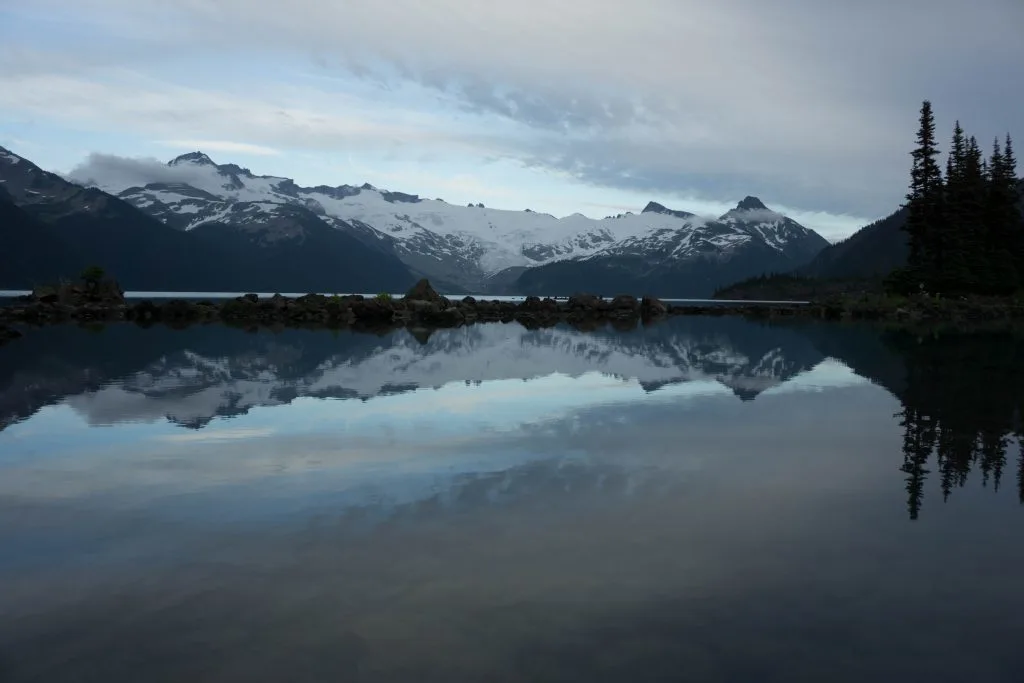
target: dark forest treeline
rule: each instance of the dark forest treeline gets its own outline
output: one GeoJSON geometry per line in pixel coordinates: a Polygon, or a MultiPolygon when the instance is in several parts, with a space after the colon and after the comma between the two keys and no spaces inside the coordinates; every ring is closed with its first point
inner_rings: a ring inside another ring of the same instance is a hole
{"type": "Polygon", "coordinates": [[[821,299],[838,295],[849,300],[865,293],[906,295],[925,294],[1002,297],[1024,293],[1024,180],[1016,179],[1016,160],[1011,136],[995,140],[987,157],[974,137],[969,137],[957,122],[943,172],[938,160],[940,154],[930,102],[923,103],[916,148],[912,152],[911,179],[907,202],[892,214],[865,227],[844,240],[828,246],[808,264],[786,274],[764,274],[717,290],[714,298],[821,299]]]}
{"type": "Polygon", "coordinates": [[[916,149],[912,153],[913,160],[905,226],[909,249],[907,265],[893,273],[886,283],[892,291],[904,294],[920,292],[953,295],[973,294],[1008,295],[1024,286],[1024,228],[1017,205],[1019,200],[1015,158],[1011,139],[1008,134],[1003,142],[995,140],[990,156],[986,159],[974,136],[968,137],[958,121],[955,125],[944,175],[937,159],[940,152],[936,141],[934,116],[930,102],[924,101],[921,110],[916,149]]]}

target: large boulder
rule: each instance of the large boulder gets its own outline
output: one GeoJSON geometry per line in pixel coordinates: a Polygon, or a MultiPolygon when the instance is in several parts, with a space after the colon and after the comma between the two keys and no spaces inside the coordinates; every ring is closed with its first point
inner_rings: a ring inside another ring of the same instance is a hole
{"type": "Polygon", "coordinates": [[[642,318],[649,319],[659,318],[666,315],[668,311],[666,304],[655,297],[649,296],[644,296],[641,301],[640,306],[642,318]]]}
{"type": "Polygon", "coordinates": [[[625,294],[621,294],[614,297],[611,302],[611,309],[618,311],[636,311],[639,307],[639,303],[635,296],[625,294]]]}
{"type": "Polygon", "coordinates": [[[395,314],[394,308],[388,300],[374,298],[353,302],[351,305],[351,311],[357,320],[367,322],[390,322],[393,318],[395,314]]]}
{"type": "Polygon", "coordinates": [[[119,306],[125,304],[124,291],[114,279],[105,279],[98,282],[89,284],[85,288],[85,295],[87,299],[95,303],[112,306],[119,306]]]}
{"type": "Polygon", "coordinates": [[[597,311],[604,307],[604,300],[594,294],[578,293],[568,298],[567,305],[568,309],[574,310],[597,311]]]}
{"type": "Polygon", "coordinates": [[[523,302],[519,306],[519,311],[533,312],[556,313],[558,310],[558,302],[550,298],[541,299],[536,296],[527,296],[523,302]]]}
{"type": "Polygon", "coordinates": [[[447,308],[450,304],[449,300],[445,297],[439,294],[430,284],[428,280],[424,278],[418,281],[404,296],[404,301],[423,301],[435,304],[441,308],[447,308]]]}

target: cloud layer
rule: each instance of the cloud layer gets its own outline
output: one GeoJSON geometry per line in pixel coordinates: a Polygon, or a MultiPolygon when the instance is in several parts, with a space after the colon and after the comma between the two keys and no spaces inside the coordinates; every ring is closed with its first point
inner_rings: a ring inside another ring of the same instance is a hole
{"type": "Polygon", "coordinates": [[[143,186],[153,183],[182,183],[202,187],[217,183],[216,172],[208,167],[186,164],[170,166],[159,160],[151,158],[129,158],[99,153],[93,153],[82,163],[74,168],[67,176],[69,180],[84,185],[98,187],[108,192],[117,193],[134,186],[143,186]]]}
{"type": "MultiPolygon", "coordinates": [[[[162,140],[220,140],[264,154],[277,150],[377,150],[401,156],[457,154],[480,160],[506,159],[598,187],[719,198],[758,194],[772,202],[814,211],[875,216],[889,212],[902,197],[917,107],[926,96],[934,100],[944,126],[957,115],[982,139],[1009,129],[1024,130],[1024,91],[1004,87],[1012,71],[1024,62],[1024,5],[1017,0],[816,3],[809,0],[719,0],[569,0],[561,2],[474,3],[458,0],[325,3],[302,0],[282,4],[258,0],[182,1],[171,6],[152,0],[79,0],[67,22],[87,22],[97,37],[69,47],[24,42],[0,57],[0,106],[95,126],[104,120],[162,140]]],[[[63,0],[39,0],[15,17],[29,24],[67,4],[63,0]]]]}

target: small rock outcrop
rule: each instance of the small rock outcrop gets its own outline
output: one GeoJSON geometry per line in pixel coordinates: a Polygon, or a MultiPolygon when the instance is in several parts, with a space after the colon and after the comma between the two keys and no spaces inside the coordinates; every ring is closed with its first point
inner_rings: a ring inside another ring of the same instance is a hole
{"type": "Polygon", "coordinates": [[[639,307],[639,303],[635,296],[622,294],[614,297],[611,302],[611,308],[617,312],[626,311],[636,311],[639,307]]]}
{"type": "Polygon", "coordinates": [[[55,286],[44,286],[34,288],[30,297],[35,303],[50,305],[77,306],[95,306],[116,307],[125,305],[124,293],[116,281],[109,279],[80,283],[65,283],[55,286]]]}
{"type": "Polygon", "coordinates": [[[641,299],[640,306],[641,317],[646,320],[660,318],[668,314],[668,308],[665,303],[658,299],[650,296],[645,296],[641,299]]]}
{"type": "Polygon", "coordinates": [[[405,295],[403,301],[421,301],[435,304],[442,308],[446,308],[450,305],[450,301],[445,297],[439,294],[431,285],[428,280],[424,278],[418,281],[405,295]]]}
{"type": "Polygon", "coordinates": [[[599,297],[593,294],[579,293],[568,298],[567,306],[570,310],[577,311],[590,311],[599,310],[605,302],[599,297]]]}

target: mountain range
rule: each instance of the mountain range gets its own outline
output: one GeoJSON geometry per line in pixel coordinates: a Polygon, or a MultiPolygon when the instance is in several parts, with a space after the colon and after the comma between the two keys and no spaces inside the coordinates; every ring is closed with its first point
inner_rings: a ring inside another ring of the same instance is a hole
{"type": "Polygon", "coordinates": [[[478,204],[463,206],[366,185],[300,187],[290,178],[260,175],[234,164],[218,164],[199,151],[172,158],[160,183],[144,177],[131,187],[104,187],[102,179],[78,178],[74,184],[0,147],[0,186],[7,188],[7,202],[23,212],[16,225],[32,226],[38,237],[23,237],[19,254],[4,257],[0,286],[22,286],[60,274],[75,275],[82,265],[97,264],[116,274],[126,287],[134,289],[307,291],[402,291],[414,278],[427,277],[443,292],[569,294],[579,291],[651,293],[662,296],[708,296],[716,286],[758,273],[802,266],[829,243],[819,235],[749,196],[719,218],[707,218],[652,202],[642,211],[594,220],[578,213],[562,218],[539,212],[490,209],[478,204]],[[38,264],[40,251],[52,256],[43,267],[38,264]]]}

